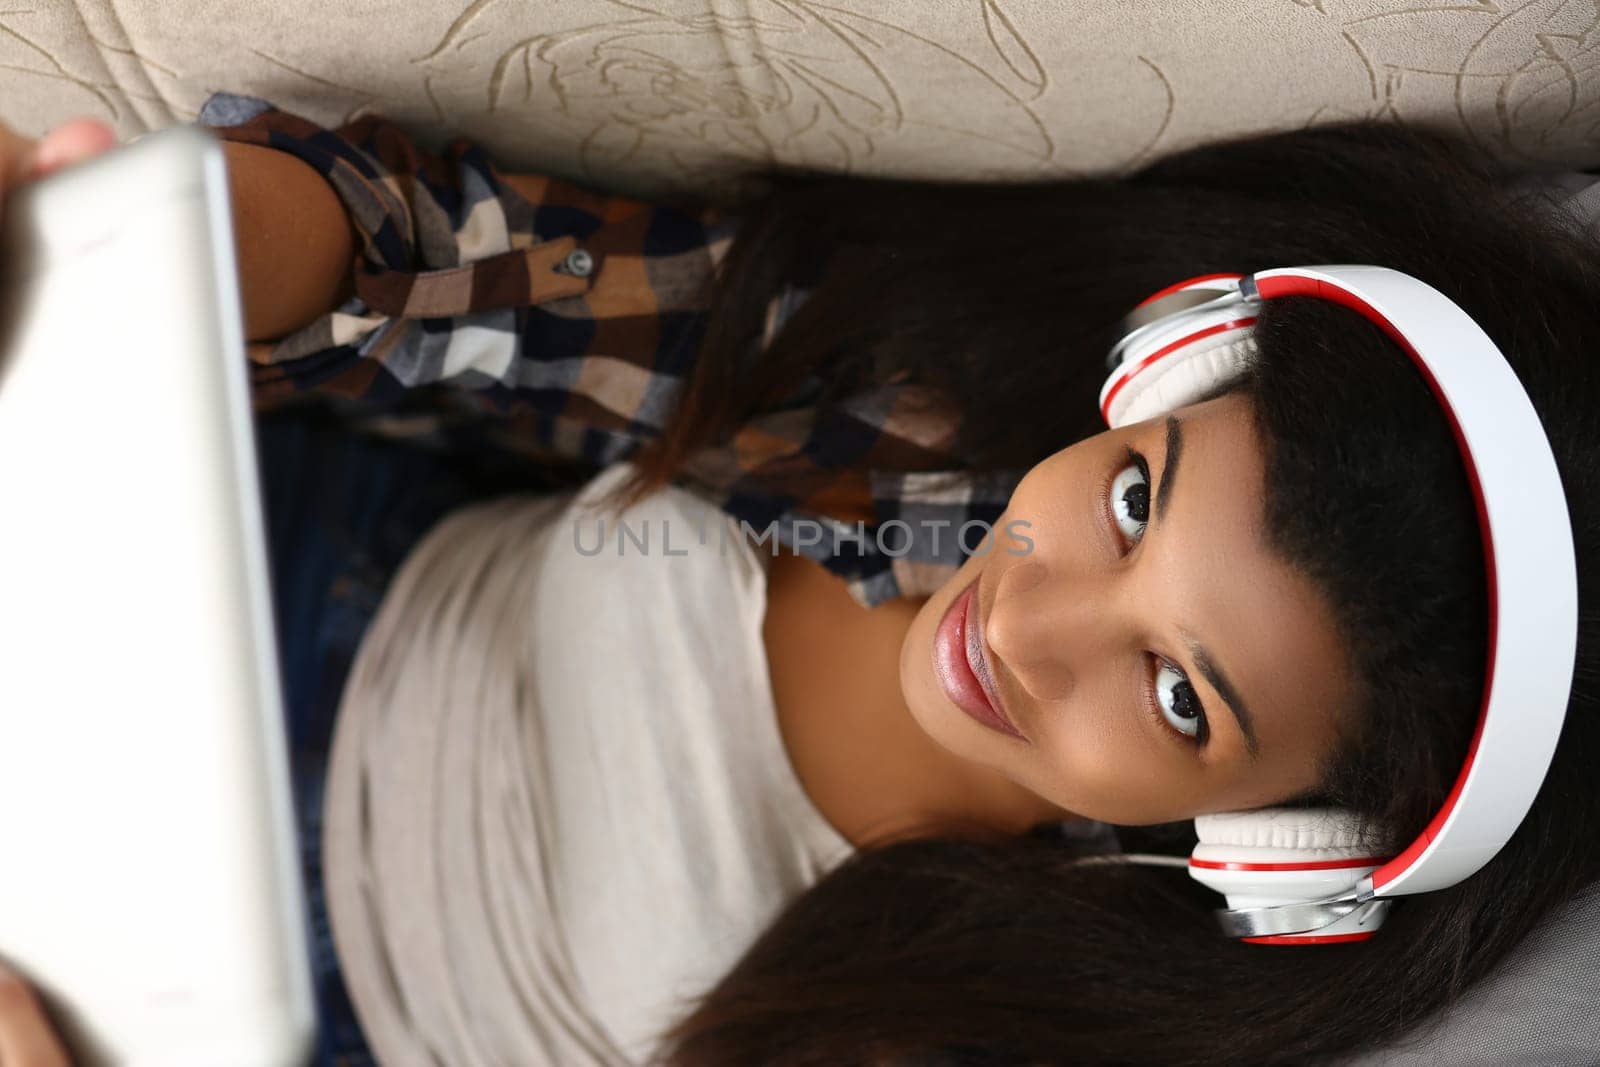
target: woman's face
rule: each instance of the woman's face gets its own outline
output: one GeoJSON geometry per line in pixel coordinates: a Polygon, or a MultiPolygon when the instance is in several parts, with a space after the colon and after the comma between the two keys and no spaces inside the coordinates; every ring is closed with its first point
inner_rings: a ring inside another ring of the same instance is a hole
{"type": "Polygon", "coordinates": [[[937,744],[1080,816],[1129,825],[1173,821],[1208,813],[1270,806],[1312,789],[1333,750],[1353,688],[1329,607],[1307,579],[1268,550],[1263,528],[1263,460],[1247,399],[1230,395],[1083,441],[1040,462],[1020,481],[986,543],[919,609],[901,649],[900,680],[912,717],[937,744]],[[961,707],[941,677],[971,684],[966,648],[986,661],[992,689],[1021,738],[986,725],[961,707]],[[968,586],[973,588],[969,618],[982,643],[962,645],[957,626],[968,586]]]}

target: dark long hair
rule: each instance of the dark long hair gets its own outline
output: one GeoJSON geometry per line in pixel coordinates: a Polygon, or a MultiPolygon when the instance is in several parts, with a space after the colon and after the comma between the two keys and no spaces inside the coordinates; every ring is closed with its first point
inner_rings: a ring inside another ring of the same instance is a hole
{"type": "MultiPolygon", "coordinates": [[[[743,1064],[958,1063],[1300,1063],[1381,1045],[1413,1029],[1485,976],[1538,921],[1600,874],[1600,788],[1592,771],[1600,754],[1600,649],[1596,609],[1600,538],[1600,392],[1592,346],[1600,342],[1598,251],[1553,222],[1543,205],[1517,198],[1463,147],[1427,132],[1356,123],[1189,149],[1123,179],[1004,184],[927,183],[773,171],[740,207],[744,224],[721,270],[699,361],[674,424],[639,456],[635,496],[667,481],[699,447],[724,439],[743,417],[815,374],[822,408],[898,373],[935,387],[961,416],[955,451],[972,471],[1023,469],[1099,429],[1094,401],[1115,322],[1144,295],[1189,275],[1319,263],[1381,263],[1425,279],[1462,305],[1501,346],[1530,393],[1555,448],[1577,539],[1581,616],[1575,684],[1560,746],[1532,812],[1496,860],[1460,886],[1401,901],[1375,940],[1341,947],[1260,948],[1222,938],[1208,914],[1221,901],[1177,871],[1075,862],[1073,849],[1041,835],[974,834],[897,842],[860,851],[791,902],[721,981],[663,1039],[658,1056],[676,1067],[743,1064]],[[758,361],[749,357],[767,302],[785,282],[814,290],[758,361]]],[[[1258,365],[1243,382],[1266,450],[1266,531],[1276,550],[1315,580],[1334,608],[1361,682],[1355,722],[1316,799],[1355,809],[1396,840],[1410,840],[1439,806],[1461,765],[1481,695],[1485,650],[1483,558],[1463,472],[1443,416],[1403,354],[1356,313],[1318,301],[1285,298],[1260,313],[1258,365]]]]}

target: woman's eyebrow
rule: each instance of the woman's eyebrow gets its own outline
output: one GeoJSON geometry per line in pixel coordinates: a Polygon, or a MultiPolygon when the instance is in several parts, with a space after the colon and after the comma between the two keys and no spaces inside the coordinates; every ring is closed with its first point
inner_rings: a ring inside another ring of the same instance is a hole
{"type": "Polygon", "coordinates": [[[1220,695],[1234,717],[1241,733],[1244,737],[1252,760],[1259,759],[1259,747],[1253,724],[1253,717],[1227,676],[1194,637],[1184,633],[1183,636],[1195,666],[1216,692],[1220,695]]]}
{"type": "Polygon", "coordinates": [[[1163,518],[1171,497],[1178,467],[1181,458],[1182,438],[1181,421],[1175,416],[1169,416],[1165,424],[1166,432],[1165,455],[1156,490],[1155,503],[1155,512],[1158,519],[1163,518]]]}

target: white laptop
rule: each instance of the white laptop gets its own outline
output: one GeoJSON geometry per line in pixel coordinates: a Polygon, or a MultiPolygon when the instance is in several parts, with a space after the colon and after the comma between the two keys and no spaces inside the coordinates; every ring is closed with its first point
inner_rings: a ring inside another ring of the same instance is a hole
{"type": "Polygon", "coordinates": [[[196,127],[164,129],[17,190],[0,211],[0,681],[0,955],[36,984],[82,1064],[284,1066],[307,1062],[314,1016],[235,262],[224,155],[220,143],[196,127]]]}

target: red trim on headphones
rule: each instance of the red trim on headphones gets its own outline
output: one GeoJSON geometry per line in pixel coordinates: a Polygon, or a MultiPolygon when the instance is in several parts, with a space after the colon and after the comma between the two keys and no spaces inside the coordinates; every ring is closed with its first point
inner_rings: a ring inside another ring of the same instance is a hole
{"type": "Polygon", "coordinates": [[[1311,945],[1345,943],[1363,941],[1372,938],[1377,931],[1361,932],[1331,935],[1294,936],[1290,935],[1275,935],[1239,938],[1244,942],[1256,944],[1279,945],[1311,945]]]}
{"type": "Polygon", "coordinates": [[[1167,295],[1204,282],[1218,280],[1234,280],[1244,278],[1241,273],[1218,273],[1206,274],[1183,280],[1160,290],[1135,305],[1135,309],[1145,306],[1167,295]]]}
{"type": "Polygon", "coordinates": [[[1361,867],[1378,867],[1387,861],[1381,857],[1363,857],[1359,858],[1322,860],[1298,862],[1272,862],[1258,863],[1200,860],[1192,858],[1188,861],[1190,866],[1205,869],[1247,871],[1307,871],[1349,869],[1361,867]]]}
{"type": "Polygon", "coordinates": [[[1494,546],[1490,536],[1486,504],[1476,468],[1455,413],[1427,365],[1398,329],[1373,307],[1350,292],[1319,279],[1288,275],[1256,279],[1257,290],[1264,299],[1297,295],[1317,297],[1356,310],[1379,327],[1405,351],[1424,378],[1446,416],[1469,478],[1478,517],[1484,552],[1489,601],[1489,636],[1484,686],[1480,712],[1466,759],[1443,805],[1421,834],[1400,854],[1370,875],[1375,892],[1410,867],[1439,833],[1457,803],[1475,759],[1485,724],[1494,677],[1498,619],[1495,577],[1496,573],[1494,546]]]}
{"type": "Polygon", "coordinates": [[[1103,421],[1110,422],[1109,411],[1114,400],[1127,384],[1157,361],[1195,341],[1226,331],[1251,326],[1257,321],[1253,316],[1249,318],[1234,320],[1210,327],[1185,336],[1164,346],[1140,361],[1136,366],[1127,370],[1109,391],[1101,408],[1103,421]]]}

